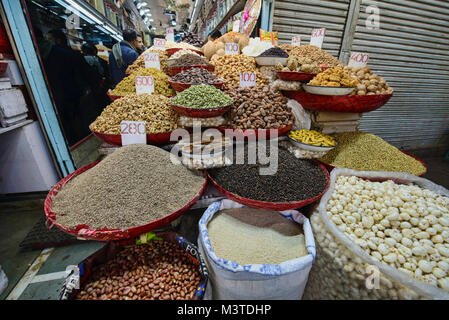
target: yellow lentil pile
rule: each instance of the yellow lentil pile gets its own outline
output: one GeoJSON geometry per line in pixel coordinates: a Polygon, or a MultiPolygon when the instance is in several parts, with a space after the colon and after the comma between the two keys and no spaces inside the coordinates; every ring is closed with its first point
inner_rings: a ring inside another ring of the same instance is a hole
{"type": "Polygon", "coordinates": [[[153,68],[143,68],[135,70],[130,76],[126,77],[111,91],[110,95],[120,96],[124,96],[136,93],[135,80],[135,76],[153,76],[155,81],[154,88],[154,92],[165,96],[170,97],[175,95],[175,91],[169,84],[166,80],[169,78],[165,73],[157,69],[153,68]]]}
{"type": "Polygon", "coordinates": [[[133,73],[137,70],[143,68],[145,68],[145,63],[144,59],[145,53],[150,52],[157,53],[159,54],[160,66],[162,71],[166,73],[168,66],[168,56],[165,51],[166,50],[159,50],[151,49],[152,48],[148,49],[138,57],[138,58],[133,64],[128,67],[126,71],[126,75],[129,75],[133,73]]]}
{"type": "Polygon", "coordinates": [[[256,86],[262,86],[268,84],[268,81],[262,74],[256,66],[256,63],[254,58],[243,55],[225,55],[221,56],[217,56],[211,59],[211,63],[215,66],[214,74],[219,78],[225,79],[226,86],[233,88],[236,88],[240,86],[240,72],[249,72],[256,73],[256,86]]]}
{"type": "Polygon", "coordinates": [[[302,130],[294,130],[289,132],[288,136],[294,140],[300,142],[313,145],[318,146],[328,147],[335,146],[336,143],[334,138],[330,136],[326,135],[314,130],[300,129],[302,130]]]}
{"type": "Polygon", "coordinates": [[[336,167],[352,169],[360,171],[383,171],[404,172],[416,175],[421,175],[425,173],[426,169],[424,165],[412,157],[405,154],[395,147],[389,144],[381,138],[373,134],[362,132],[346,132],[342,133],[336,133],[334,136],[338,143],[338,146],[330,151],[323,157],[319,160],[336,167]]]}
{"type": "Polygon", "coordinates": [[[149,95],[147,94],[131,94],[115,101],[105,108],[99,117],[92,123],[90,127],[92,131],[108,134],[120,134],[120,124],[122,120],[135,121],[146,121],[146,133],[157,133],[168,132],[178,128],[178,115],[174,112],[170,106],[168,98],[162,95],[156,94],[149,95]]]}

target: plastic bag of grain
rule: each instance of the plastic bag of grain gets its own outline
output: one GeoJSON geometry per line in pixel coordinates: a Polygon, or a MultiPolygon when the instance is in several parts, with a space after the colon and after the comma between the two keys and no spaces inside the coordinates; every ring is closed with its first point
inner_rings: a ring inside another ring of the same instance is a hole
{"type": "MultiPolygon", "coordinates": [[[[397,184],[413,184],[431,191],[440,196],[449,196],[449,190],[435,184],[429,180],[405,173],[357,171],[353,170],[336,168],[331,173],[331,180],[329,188],[320,201],[319,205],[311,217],[311,222],[316,241],[317,258],[311,271],[303,299],[334,299],[338,300],[369,299],[449,299],[449,292],[440,289],[435,283],[430,285],[433,276],[424,277],[430,282],[419,281],[403,271],[399,271],[395,264],[386,264],[392,258],[400,257],[398,253],[394,256],[385,257],[379,256],[378,251],[382,251],[389,247],[380,248],[380,244],[375,247],[366,247],[364,242],[357,240],[357,245],[342,229],[346,230],[346,221],[338,226],[334,222],[332,210],[328,213],[328,202],[332,200],[337,201],[334,194],[338,177],[345,176],[353,176],[374,182],[382,182],[390,180],[394,183],[393,188],[397,184]]],[[[360,219],[364,219],[371,210],[362,203],[357,206],[362,209],[360,213],[360,219]]],[[[393,246],[389,249],[391,253],[396,252],[395,248],[407,252],[401,245],[404,241],[393,243],[393,246]]],[[[383,236],[388,237],[386,229],[366,240],[373,242],[375,238],[383,236]]],[[[405,263],[412,265],[411,261],[416,254],[405,256],[405,263]]],[[[429,260],[445,258],[445,256],[429,255],[429,260]]],[[[401,228],[408,225],[402,224],[401,220],[396,220],[401,226],[397,228],[391,225],[391,230],[401,228]]],[[[362,198],[376,199],[379,193],[373,198],[367,192],[362,198]]],[[[388,203],[387,211],[394,206],[388,203]]],[[[448,263],[444,262],[440,265],[444,267],[448,263]]],[[[417,258],[426,260],[425,256],[417,258]]],[[[392,198],[391,202],[397,202],[392,198]]],[[[344,203],[348,199],[342,199],[344,203]]],[[[382,189],[372,191],[378,192],[382,189]]],[[[397,225],[393,220],[392,224],[397,225]]],[[[390,239],[387,243],[392,243],[390,239]]]]}
{"type": "Polygon", "coordinates": [[[226,199],[211,204],[205,212],[199,222],[199,228],[198,247],[208,267],[210,283],[208,285],[212,295],[212,299],[219,300],[263,299],[272,300],[280,299],[285,300],[294,300],[301,299],[315,256],[315,244],[309,220],[296,210],[289,210],[278,212],[285,217],[302,225],[304,233],[307,255],[277,264],[251,264],[241,265],[234,261],[226,260],[217,256],[212,247],[208,231],[208,222],[221,210],[246,207],[233,201],[226,199]]]}

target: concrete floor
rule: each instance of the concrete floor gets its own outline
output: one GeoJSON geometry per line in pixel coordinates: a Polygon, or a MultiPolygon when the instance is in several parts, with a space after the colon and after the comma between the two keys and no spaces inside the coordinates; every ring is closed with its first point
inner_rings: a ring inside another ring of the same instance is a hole
{"type": "MultiPolygon", "coordinates": [[[[43,199],[38,199],[12,202],[0,197],[0,262],[9,280],[9,285],[6,291],[0,296],[0,300],[8,299],[23,300],[49,300],[57,299],[65,277],[65,270],[68,265],[75,265],[103,246],[103,243],[91,241],[85,243],[81,241],[74,245],[42,250],[24,251],[19,248],[20,243],[43,214],[43,199]]],[[[449,189],[449,161],[443,161],[444,154],[437,154],[413,152],[427,164],[428,171],[424,177],[449,189]]],[[[197,228],[197,223],[205,209],[189,210],[191,211],[182,216],[180,224],[175,228],[178,233],[183,235],[192,242],[196,243],[198,233],[197,228]]],[[[303,212],[307,215],[307,208],[303,208],[303,212]]]]}

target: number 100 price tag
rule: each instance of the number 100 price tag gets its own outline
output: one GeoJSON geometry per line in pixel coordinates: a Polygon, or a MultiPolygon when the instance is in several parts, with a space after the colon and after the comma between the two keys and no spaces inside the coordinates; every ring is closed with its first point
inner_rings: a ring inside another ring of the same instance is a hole
{"type": "Polygon", "coordinates": [[[239,47],[238,43],[225,43],[225,53],[226,55],[239,54],[239,47]]]}
{"type": "Polygon", "coordinates": [[[143,94],[141,93],[152,94],[154,91],[154,77],[152,76],[136,76],[135,79],[136,94],[143,94]]]}
{"type": "Polygon", "coordinates": [[[146,125],[145,121],[127,121],[123,120],[120,125],[121,135],[122,146],[133,144],[146,144],[146,125]]]}
{"type": "Polygon", "coordinates": [[[256,86],[256,74],[254,73],[247,72],[244,72],[240,73],[240,87],[249,87],[256,86]]]}

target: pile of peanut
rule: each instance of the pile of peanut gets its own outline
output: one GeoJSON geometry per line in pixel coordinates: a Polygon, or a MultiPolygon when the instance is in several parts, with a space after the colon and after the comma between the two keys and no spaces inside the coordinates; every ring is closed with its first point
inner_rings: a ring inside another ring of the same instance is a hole
{"type": "Polygon", "coordinates": [[[180,248],[176,243],[172,242],[155,240],[150,243],[127,248],[119,252],[114,259],[110,260],[104,264],[93,268],[90,281],[81,288],[75,299],[82,300],[185,300],[193,298],[201,277],[198,266],[195,265],[184,249],[180,248]]]}
{"type": "Polygon", "coordinates": [[[225,55],[221,56],[218,56],[211,59],[211,63],[215,66],[214,74],[219,78],[225,79],[226,86],[233,88],[236,88],[240,86],[240,73],[245,72],[250,72],[256,74],[256,85],[260,86],[268,84],[268,81],[262,74],[256,66],[256,63],[254,58],[244,55],[225,55]]]}
{"type": "Polygon", "coordinates": [[[346,65],[344,69],[350,73],[351,77],[358,80],[359,84],[358,84],[356,89],[350,95],[364,95],[387,94],[392,94],[393,90],[388,84],[385,79],[373,73],[369,66],[358,68],[350,67],[346,65]]]}
{"type": "Polygon", "coordinates": [[[291,108],[287,105],[288,99],[282,95],[279,91],[273,89],[267,86],[261,87],[251,87],[231,89],[227,89],[226,92],[234,101],[228,119],[228,127],[236,129],[272,129],[285,127],[293,124],[294,118],[291,108]]]}

